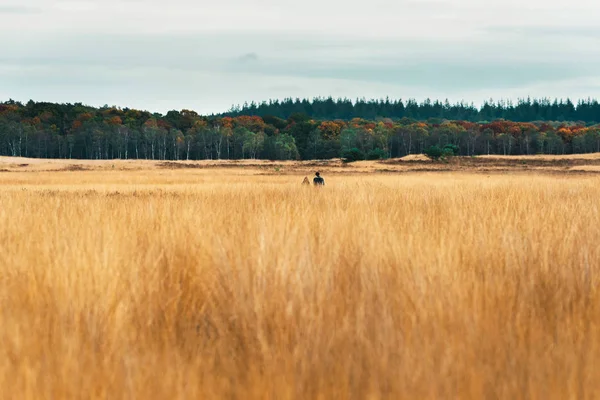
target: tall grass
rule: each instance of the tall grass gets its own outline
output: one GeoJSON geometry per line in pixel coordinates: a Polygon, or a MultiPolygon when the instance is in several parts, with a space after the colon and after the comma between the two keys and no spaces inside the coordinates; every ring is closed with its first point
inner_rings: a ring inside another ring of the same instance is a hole
{"type": "MultiPolygon", "coordinates": [[[[181,172],[181,186],[177,177],[133,172],[127,184],[122,176],[95,187],[83,178],[76,184],[40,181],[22,186],[4,181],[0,193],[0,397],[17,399],[62,398],[261,398],[545,398],[594,398],[600,396],[600,298],[598,290],[600,259],[600,179],[522,176],[440,175],[326,177],[326,188],[301,187],[299,177],[204,175],[200,185],[181,172]]],[[[89,174],[69,172],[69,181],[89,174]]]]}

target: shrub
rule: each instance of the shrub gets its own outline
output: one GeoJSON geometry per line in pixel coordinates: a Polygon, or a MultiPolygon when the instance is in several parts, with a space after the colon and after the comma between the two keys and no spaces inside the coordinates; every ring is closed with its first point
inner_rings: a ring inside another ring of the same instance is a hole
{"type": "Polygon", "coordinates": [[[457,155],[459,151],[458,146],[449,144],[441,148],[438,146],[431,146],[425,150],[424,154],[434,160],[444,159],[444,160],[457,155]]]}
{"type": "Polygon", "coordinates": [[[443,152],[441,148],[437,146],[430,146],[424,150],[424,154],[428,156],[430,158],[434,160],[437,160],[441,158],[443,154],[443,152]]]}
{"type": "Polygon", "coordinates": [[[367,159],[370,160],[378,160],[386,158],[386,154],[383,149],[378,148],[371,150],[367,155],[367,159]]]}
{"type": "Polygon", "coordinates": [[[449,158],[453,157],[455,155],[453,151],[451,149],[445,148],[442,151],[442,155],[440,158],[445,161],[449,158]]]}
{"type": "Polygon", "coordinates": [[[455,156],[459,154],[459,147],[453,144],[448,144],[444,146],[443,151],[443,152],[447,152],[450,156],[455,156]]]}
{"type": "Polygon", "coordinates": [[[365,155],[364,154],[360,149],[356,148],[352,148],[350,149],[344,150],[342,154],[342,158],[344,159],[344,162],[351,162],[363,160],[365,159],[365,155]]]}

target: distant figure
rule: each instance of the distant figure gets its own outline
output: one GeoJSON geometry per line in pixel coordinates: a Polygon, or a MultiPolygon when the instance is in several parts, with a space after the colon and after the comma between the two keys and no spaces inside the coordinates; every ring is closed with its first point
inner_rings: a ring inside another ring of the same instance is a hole
{"type": "Polygon", "coordinates": [[[316,175],[314,179],[313,180],[315,186],[318,186],[325,185],[325,183],[324,179],[320,176],[320,172],[316,172],[316,175]]]}
{"type": "Polygon", "coordinates": [[[308,177],[305,177],[302,183],[304,185],[310,185],[310,181],[309,181],[308,177]]]}

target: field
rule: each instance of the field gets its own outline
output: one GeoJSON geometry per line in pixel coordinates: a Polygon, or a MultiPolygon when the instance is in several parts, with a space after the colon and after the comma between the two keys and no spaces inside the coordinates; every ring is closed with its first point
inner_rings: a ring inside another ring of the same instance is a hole
{"type": "Polygon", "coordinates": [[[60,161],[0,158],[0,397],[19,399],[62,398],[99,398],[172,399],[219,398],[259,399],[494,398],[584,399],[600,397],[600,174],[600,155],[582,157],[482,158],[433,163],[418,159],[344,165],[340,162],[307,163],[229,162],[60,161]],[[302,187],[301,180],[319,168],[328,183],[324,188],[302,187]]]}

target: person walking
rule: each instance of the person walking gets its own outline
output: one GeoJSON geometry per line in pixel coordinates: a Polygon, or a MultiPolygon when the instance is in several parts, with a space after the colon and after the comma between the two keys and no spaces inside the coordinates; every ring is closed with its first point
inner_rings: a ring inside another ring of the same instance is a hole
{"type": "Polygon", "coordinates": [[[313,180],[313,182],[315,186],[320,186],[325,185],[325,183],[324,179],[320,176],[320,172],[316,172],[315,176],[313,180]]]}

